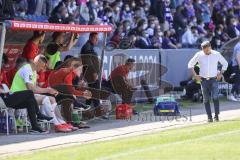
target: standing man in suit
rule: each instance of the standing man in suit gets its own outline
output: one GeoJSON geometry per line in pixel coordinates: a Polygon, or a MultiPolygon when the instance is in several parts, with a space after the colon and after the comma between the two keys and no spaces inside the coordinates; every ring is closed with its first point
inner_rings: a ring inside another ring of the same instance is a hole
{"type": "Polygon", "coordinates": [[[208,122],[213,122],[210,104],[210,97],[212,94],[212,97],[214,105],[215,113],[215,118],[214,116],[215,121],[219,121],[219,108],[218,87],[218,82],[222,77],[222,75],[227,68],[228,64],[224,57],[218,52],[214,50],[211,49],[211,46],[209,41],[204,41],[201,45],[202,50],[196,53],[194,57],[190,60],[188,64],[188,68],[191,69],[192,72],[194,76],[197,81],[201,81],[201,85],[203,94],[204,103],[206,111],[208,118],[208,122]],[[199,75],[195,72],[194,67],[198,62],[200,66],[200,71],[199,75]],[[222,64],[222,69],[218,71],[218,63],[222,64]]]}

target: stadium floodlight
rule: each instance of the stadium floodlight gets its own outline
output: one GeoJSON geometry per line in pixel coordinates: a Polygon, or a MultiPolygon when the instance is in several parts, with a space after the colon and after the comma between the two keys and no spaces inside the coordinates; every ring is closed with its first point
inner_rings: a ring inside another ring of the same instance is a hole
{"type": "Polygon", "coordinates": [[[104,33],[104,37],[102,47],[101,60],[100,67],[101,69],[99,75],[99,80],[101,84],[101,80],[103,69],[103,63],[105,51],[106,44],[107,34],[108,33],[112,32],[112,27],[109,25],[86,25],[66,24],[61,24],[49,23],[31,22],[21,21],[7,20],[2,23],[1,35],[0,44],[0,67],[1,69],[2,62],[2,58],[4,47],[5,42],[6,30],[13,30],[36,31],[55,32],[64,32],[81,33],[100,32],[104,33]]]}

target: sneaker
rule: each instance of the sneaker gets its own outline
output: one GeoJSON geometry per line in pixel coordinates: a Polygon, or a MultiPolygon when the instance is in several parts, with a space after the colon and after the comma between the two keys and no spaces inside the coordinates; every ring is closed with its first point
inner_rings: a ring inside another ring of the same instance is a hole
{"type": "Polygon", "coordinates": [[[231,96],[230,94],[227,98],[228,100],[237,102],[238,101],[235,97],[235,96],[231,94],[231,96]]]}
{"type": "Polygon", "coordinates": [[[75,127],[69,123],[68,124],[66,123],[61,125],[65,125],[65,126],[73,131],[79,130],[78,129],[78,127],[75,127]]]}
{"type": "Polygon", "coordinates": [[[53,119],[53,117],[49,117],[43,114],[39,113],[37,116],[37,119],[40,120],[45,120],[49,121],[53,119]]]}
{"type": "Polygon", "coordinates": [[[56,125],[54,126],[55,128],[55,132],[62,132],[67,133],[72,131],[73,130],[64,125],[56,125]]]}
{"type": "Polygon", "coordinates": [[[30,134],[48,134],[49,132],[50,131],[46,131],[41,128],[38,126],[34,127],[32,127],[31,131],[30,129],[30,134]]]}

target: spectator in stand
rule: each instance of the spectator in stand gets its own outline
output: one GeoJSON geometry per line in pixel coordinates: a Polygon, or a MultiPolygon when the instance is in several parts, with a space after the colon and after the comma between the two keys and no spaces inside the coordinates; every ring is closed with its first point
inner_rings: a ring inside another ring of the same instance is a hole
{"type": "Polygon", "coordinates": [[[240,1],[238,0],[236,0],[234,1],[233,2],[234,14],[238,16],[240,16],[240,1]]]}
{"type": "Polygon", "coordinates": [[[118,23],[118,26],[113,35],[110,41],[113,42],[114,42],[115,45],[116,43],[117,47],[121,41],[122,38],[123,40],[124,35],[123,30],[123,26],[121,22],[119,25],[118,23]]]}
{"type": "Polygon", "coordinates": [[[28,6],[28,1],[26,0],[20,0],[22,1],[18,1],[14,4],[14,8],[16,16],[23,18],[25,18],[23,17],[27,14],[28,6]]]}
{"type": "Polygon", "coordinates": [[[154,47],[155,46],[157,48],[161,48],[162,47],[162,43],[163,39],[162,40],[163,35],[163,31],[162,33],[160,28],[155,28],[153,38],[152,36],[151,41],[154,47]]]}
{"type": "Polygon", "coordinates": [[[193,0],[193,7],[195,11],[195,15],[197,19],[198,20],[202,20],[202,13],[203,15],[201,4],[202,3],[201,0],[193,0]]]}
{"type": "Polygon", "coordinates": [[[142,33],[140,37],[136,42],[135,45],[137,48],[146,49],[153,49],[155,48],[152,43],[149,37],[149,35],[147,31],[142,31],[142,33]]]}
{"type": "Polygon", "coordinates": [[[95,23],[95,22],[97,18],[97,10],[96,9],[98,5],[98,1],[96,0],[89,0],[87,3],[87,4],[89,11],[89,23],[90,25],[95,23]]]}
{"type": "Polygon", "coordinates": [[[123,30],[124,36],[127,36],[131,28],[131,22],[128,20],[124,20],[123,23],[123,30]]]}
{"type": "Polygon", "coordinates": [[[149,19],[148,24],[147,32],[148,32],[150,39],[154,34],[154,30],[156,26],[155,21],[154,19],[149,19]]]}
{"type": "Polygon", "coordinates": [[[205,25],[202,20],[198,20],[197,23],[197,28],[199,35],[203,36],[207,34],[207,31],[205,29],[205,25]]]}
{"type": "MultiPolygon", "coordinates": [[[[188,25],[197,26],[199,34],[202,38],[208,36],[207,30],[210,29],[214,34],[215,30],[215,26],[222,25],[224,26],[223,30],[226,30],[230,37],[233,38],[237,36],[240,29],[240,25],[234,25],[232,19],[240,20],[240,3],[236,0],[217,0],[215,1],[203,0],[133,0],[129,1],[123,0],[110,1],[106,0],[50,0],[41,0],[37,1],[33,0],[22,0],[20,1],[3,1],[5,6],[10,3],[14,4],[14,8],[17,16],[24,18],[26,18],[25,14],[38,15],[49,15],[50,10],[52,15],[48,18],[50,23],[63,23],[74,24],[79,21],[80,24],[108,24],[113,26],[114,32],[117,28],[116,24],[123,23],[124,27],[123,28],[124,36],[127,37],[130,33],[131,37],[133,34],[140,36],[142,32],[142,29],[138,28],[139,22],[143,19],[149,24],[147,29],[151,38],[154,32],[151,26],[153,26],[153,17],[157,17],[158,20],[155,20],[155,25],[160,24],[163,31],[175,28],[177,43],[181,43],[182,36],[186,30],[188,25]],[[138,32],[135,28],[141,29],[138,32]]],[[[9,7],[6,7],[5,13],[9,12],[9,7]]],[[[214,43],[212,47],[215,47],[214,43]]]]}
{"type": "Polygon", "coordinates": [[[231,20],[235,18],[237,18],[234,14],[234,10],[233,9],[229,9],[227,12],[226,19],[226,25],[230,25],[231,24],[231,20]]]}
{"type": "Polygon", "coordinates": [[[23,50],[22,57],[28,60],[29,60],[33,61],[35,57],[39,54],[39,49],[40,51],[39,46],[43,43],[45,36],[45,32],[38,31],[34,31],[33,34],[33,35],[28,41],[24,47],[23,50]]]}
{"type": "Polygon", "coordinates": [[[194,26],[190,27],[192,28],[188,27],[187,31],[183,34],[182,39],[182,44],[184,48],[189,48],[196,47],[197,45],[197,41],[199,37],[197,30],[198,29],[194,26]]]}
{"type": "Polygon", "coordinates": [[[54,69],[57,62],[61,60],[61,52],[68,51],[77,43],[78,39],[78,35],[73,33],[72,33],[70,38],[67,42],[67,43],[64,42],[65,38],[65,33],[61,32],[54,32],[52,36],[52,40],[47,46],[46,52],[45,54],[48,59],[49,59],[50,63],[50,69],[54,69]]]}
{"type": "Polygon", "coordinates": [[[37,1],[33,0],[28,0],[28,9],[27,14],[33,15],[35,13],[37,5],[37,1]]]}
{"type": "Polygon", "coordinates": [[[171,34],[170,31],[164,31],[164,36],[162,42],[162,48],[165,49],[177,49],[178,48],[177,45],[173,44],[170,39],[171,34]]]}
{"type": "Polygon", "coordinates": [[[211,21],[211,11],[209,6],[212,5],[208,3],[210,2],[206,0],[203,0],[199,2],[201,4],[202,12],[202,19],[205,24],[209,24],[211,21]]]}
{"type": "Polygon", "coordinates": [[[121,14],[121,20],[127,20],[132,21],[133,19],[133,12],[130,8],[128,4],[124,4],[123,6],[123,10],[121,14]]]}
{"type": "Polygon", "coordinates": [[[134,13],[134,18],[139,19],[146,19],[145,14],[144,16],[144,11],[142,7],[135,7],[137,8],[133,9],[134,13]]]}
{"type": "Polygon", "coordinates": [[[163,29],[166,30],[173,28],[173,17],[170,6],[171,3],[170,0],[165,0],[165,11],[164,9],[165,14],[163,15],[165,15],[165,19],[167,23],[165,23],[166,27],[165,25],[166,28],[163,29]]]}
{"type": "Polygon", "coordinates": [[[115,22],[113,16],[113,10],[109,7],[105,9],[104,10],[104,14],[102,18],[103,24],[107,25],[111,25],[115,26],[115,22]]]}
{"type": "Polygon", "coordinates": [[[174,30],[175,29],[178,39],[177,38],[178,42],[181,42],[181,38],[187,26],[187,19],[184,17],[183,12],[184,8],[182,6],[178,6],[174,15],[173,26],[174,30]]]}
{"type": "Polygon", "coordinates": [[[230,20],[230,23],[227,27],[227,32],[230,37],[230,38],[234,38],[240,35],[240,32],[237,28],[238,23],[237,19],[233,18],[230,20]]]}
{"type": "Polygon", "coordinates": [[[137,23],[137,27],[131,30],[129,34],[135,34],[137,36],[141,36],[143,31],[147,29],[148,24],[147,23],[144,19],[142,19],[137,23]]]}
{"type": "Polygon", "coordinates": [[[112,6],[113,11],[113,15],[112,18],[113,16],[113,20],[116,24],[116,22],[120,22],[121,17],[120,16],[121,10],[120,3],[116,1],[114,2],[113,2],[111,6],[112,6]]]}
{"type": "Polygon", "coordinates": [[[154,11],[154,12],[158,19],[160,24],[161,24],[161,26],[163,29],[164,30],[166,29],[163,27],[165,23],[166,19],[165,21],[165,13],[166,7],[164,1],[165,0],[155,0],[153,4],[152,3],[154,11]]]}
{"type": "Polygon", "coordinates": [[[214,36],[213,37],[211,43],[213,49],[220,49],[223,44],[230,39],[228,35],[225,33],[224,33],[222,25],[220,25],[216,27],[214,36]]]}
{"type": "Polygon", "coordinates": [[[71,2],[71,0],[62,0],[53,10],[49,19],[49,22],[52,23],[61,23],[66,24],[68,23],[67,18],[70,16],[72,16],[70,12],[69,13],[69,9],[71,2]]]}
{"type": "Polygon", "coordinates": [[[76,1],[78,6],[79,6],[79,24],[84,24],[82,25],[88,24],[90,20],[89,9],[87,5],[87,0],[78,0],[76,1]]]}
{"type": "Polygon", "coordinates": [[[135,43],[136,45],[137,38],[135,34],[130,34],[128,35],[131,45],[130,43],[130,48],[136,48],[135,43]]]}
{"type": "Polygon", "coordinates": [[[184,7],[186,11],[187,18],[190,19],[191,17],[195,17],[195,11],[191,0],[184,0],[184,4],[183,2],[184,6],[184,7]]]}

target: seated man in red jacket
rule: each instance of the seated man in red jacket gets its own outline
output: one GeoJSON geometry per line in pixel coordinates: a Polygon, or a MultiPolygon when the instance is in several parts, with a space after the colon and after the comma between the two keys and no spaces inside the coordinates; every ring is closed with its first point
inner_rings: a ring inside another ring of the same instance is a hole
{"type": "Polygon", "coordinates": [[[129,73],[133,68],[135,64],[135,61],[136,60],[128,58],[130,59],[127,59],[125,64],[119,66],[112,71],[109,78],[112,85],[113,90],[118,94],[121,95],[122,99],[122,103],[125,104],[130,104],[132,99],[133,93],[135,90],[135,88],[130,85],[127,78],[129,73]]]}
{"type": "Polygon", "coordinates": [[[59,94],[56,98],[56,99],[59,104],[60,102],[63,107],[63,115],[67,122],[72,122],[71,111],[72,113],[72,108],[71,106],[73,102],[76,98],[77,96],[81,96],[87,99],[91,98],[92,97],[92,93],[88,90],[80,90],[76,89],[73,85],[73,79],[78,76],[82,73],[82,64],[80,60],[76,58],[71,58],[68,62],[64,63],[68,65],[63,65],[64,67],[57,70],[53,71],[52,72],[49,76],[48,82],[51,87],[57,90],[58,90],[59,94]]]}

